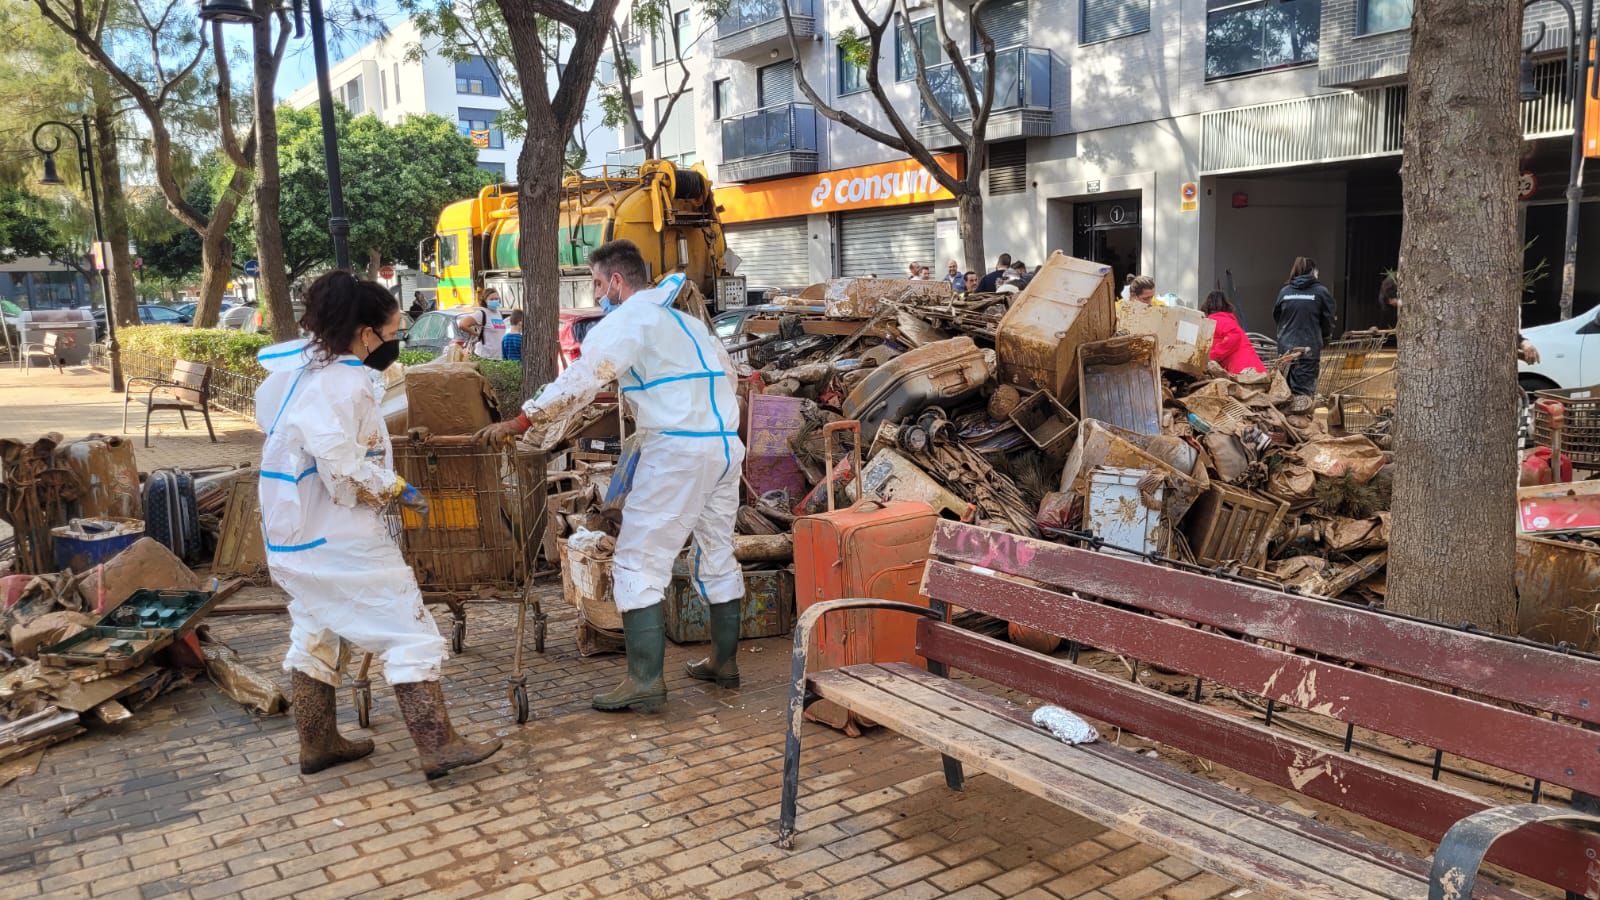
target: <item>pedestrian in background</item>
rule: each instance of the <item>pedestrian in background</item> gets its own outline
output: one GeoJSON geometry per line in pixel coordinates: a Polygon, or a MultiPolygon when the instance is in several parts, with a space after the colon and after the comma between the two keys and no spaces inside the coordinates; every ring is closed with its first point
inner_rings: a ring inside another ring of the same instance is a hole
{"type": "Polygon", "coordinates": [[[947,262],[947,274],[946,279],[956,293],[960,293],[964,291],[965,287],[965,274],[961,271],[957,261],[952,259],[947,262]]]}
{"type": "Polygon", "coordinates": [[[423,293],[420,290],[414,291],[413,301],[408,310],[408,315],[414,320],[421,317],[428,309],[423,293]]]}
{"type": "Polygon", "coordinates": [[[975,271],[967,271],[964,275],[964,286],[963,295],[971,294],[979,292],[981,284],[980,278],[975,271]]]}
{"type": "Polygon", "coordinates": [[[521,310],[514,310],[507,315],[506,320],[507,332],[501,341],[501,352],[503,360],[520,362],[522,357],[523,335],[522,336],[523,314],[521,310]]]}
{"type": "Polygon", "coordinates": [[[1331,292],[1320,282],[1316,261],[1308,257],[1297,257],[1275,303],[1273,313],[1278,330],[1277,340],[1280,353],[1287,353],[1297,348],[1304,348],[1307,353],[1289,366],[1288,380],[1291,391],[1294,395],[1311,397],[1315,394],[1319,371],[1321,350],[1332,336],[1335,324],[1335,303],[1331,292]]]}
{"type": "Polygon", "coordinates": [[[1012,263],[1008,279],[1009,283],[1015,284],[1019,290],[1026,287],[1028,283],[1032,280],[1032,275],[1023,261],[1017,260],[1012,263]]]}
{"type": "Polygon", "coordinates": [[[1155,296],[1156,283],[1153,277],[1130,274],[1126,277],[1121,297],[1116,301],[1115,308],[1118,319],[1122,316],[1128,303],[1138,303],[1150,306],[1167,306],[1165,302],[1155,296]]]}
{"type": "Polygon", "coordinates": [[[1012,262],[1012,258],[1009,253],[1001,253],[998,258],[996,268],[982,277],[977,291],[984,293],[992,293],[997,291],[1002,278],[1008,273],[1012,262]]]}
{"type": "Polygon", "coordinates": [[[1201,303],[1199,311],[1216,324],[1209,358],[1216,361],[1230,374],[1237,374],[1248,371],[1265,372],[1265,367],[1237,318],[1235,309],[1223,291],[1211,291],[1201,303]]]}

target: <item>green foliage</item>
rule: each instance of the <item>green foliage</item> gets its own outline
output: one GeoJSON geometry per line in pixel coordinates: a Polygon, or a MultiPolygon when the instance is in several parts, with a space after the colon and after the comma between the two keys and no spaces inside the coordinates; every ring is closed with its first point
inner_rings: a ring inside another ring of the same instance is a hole
{"type": "Polygon", "coordinates": [[[523,401],[522,381],[523,377],[523,367],[520,361],[488,360],[477,360],[477,368],[489,383],[494,393],[499,411],[503,418],[514,417],[520,409],[523,401]]]}
{"type": "MultiPolygon", "coordinates": [[[[392,127],[371,115],[352,117],[342,106],[336,107],[345,202],[352,227],[349,246],[357,263],[374,253],[384,262],[413,261],[418,243],[433,233],[439,212],[446,204],[470,197],[494,178],[477,166],[477,151],[449,120],[436,115],[412,116],[392,127]]],[[[327,182],[320,123],[316,109],[296,110],[280,106],[278,116],[280,137],[281,195],[280,219],[291,280],[332,261],[332,244],[327,232],[328,210],[327,182]]],[[[235,227],[234,246],[245,249],[254,247],[253,216],[242,210],[235,227]]]]}
{"type": "Polygon", "coordinates": [[[202,329],[173,325],[127,327],[118,330],[117,337],[123,350],[141,354],[197,362],[259,378],[266,374],[256,361],[256,353],[273,342],[267,333],[249,333],[220,329],[202,329]]]}
{"type": "Polygon", "coordinates": [[[856,27],[852,26],[844,29],[835,36],[835,41],[842,51],[847,62],[862,69],[867,69],[871,63],[871,50],[869,42],[857,32],[856,27]]]}
{"type": "Polygon", "coordinates": [[[60,209],[51,211],[49,202],[16,187],[0,186],[0,263],[10,263],[21,257],[44,257],[55,260],[64,260],[79,255],[70,248],[68,240],[62,232],[60,209]]]}
{"type": "Polygon", "coordinates": [[[400,353],[398,360],[401,364],[409,366],[425,363],[436,358],[437,354],[431,350],[415,349],[403,349],[400,353]]]}

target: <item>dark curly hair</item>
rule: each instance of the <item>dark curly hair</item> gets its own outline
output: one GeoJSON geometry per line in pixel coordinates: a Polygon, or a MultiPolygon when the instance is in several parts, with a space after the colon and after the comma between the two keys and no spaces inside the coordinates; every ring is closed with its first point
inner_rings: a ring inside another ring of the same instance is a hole
{"type": "Polygon", "coordinates": [[[305,312],[299,324],[324,357],[330,359],[347,353],[358,332],[365,326],[379,332],[399,308],[398,300],[378,283],[360,279],[348,272],[335,270],[318,277],[305,291],[305,312]]]}

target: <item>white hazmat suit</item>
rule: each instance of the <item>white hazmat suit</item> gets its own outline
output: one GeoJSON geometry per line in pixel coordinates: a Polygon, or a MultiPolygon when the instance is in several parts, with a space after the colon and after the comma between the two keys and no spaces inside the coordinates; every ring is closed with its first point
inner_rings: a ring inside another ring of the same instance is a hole
{"type": "MultiPolygon", "coordinates": [[[[624,503],[622,523],[613,558],[614,596],[619,612],[633,612],[661,603],[672,576],[672,565],[691,534],[695,541],[693,575],[698,592],[712,605],[743,598],[743,577],[733,552],[733,535],[745,449],[737,434],[736,374],[727,352],[701,321],[671,307],[684,282],[683,275],[671,275],[655,288],[635,293],[606,316],[583,340],[580,359],[524,406],[524,413],[532,422],[563,421],[589,404],[610,382],[617,381],[633,413],[639,434],[639,459],[624,503]]],[[[557,427],[547,430],[547,438],[561,430],[557,427]]]]}
{"type": "Polygon", "coordinates": [[[342,638],[382,657],[386,681],[397,684],[439,680],[446,645],[425,605],[414,576],[385,524],[383,510],[401,482],[393,470],[392,447],[378,406],[382,395],[381,377],[351,354],[326,361],[303,339],[266,347],[257,358],[270,373],[256,393],[256,420],[267,436],[263,450],[259,495],[268,563],[274,580],[290,595],[291,643],[283,666],[337,687],[342,638]]]}

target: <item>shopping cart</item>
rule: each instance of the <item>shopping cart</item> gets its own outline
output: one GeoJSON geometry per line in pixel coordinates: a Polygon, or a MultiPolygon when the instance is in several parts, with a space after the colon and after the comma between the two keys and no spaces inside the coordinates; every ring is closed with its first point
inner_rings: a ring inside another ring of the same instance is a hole
{"type": "MultiPolygon", "coordinates": [[[[544,652],[547,620],[533,585],[534,566],[546,522],[544,455],[520,445],[508,448],[482,446],[469,436],[430,436],[421,428],[393,442],[395,472],[425,495],[431,509],[426,519],[403,507],[390,515],[391,528],[427,602],[448,605],[453,617],[451,649],[458,654],[465,648],[466,626],[465,602],[470,599],[516,599],[519,604],[511,675],[506,682],[508,693],[518,724],[528,721],[529,702],[523,664],[526,629],[531,612],[535,651],[544,652]]],[[[355,705],[362,728],[368,725],[371,704],[370,671],[372,653],[365,654],[355,681],[355,705]]]]}
{"type": "Polygon", "coordinates": [[[1344,390],[1328,398],[1329,425],[1348,434],[1361,434],[1374,438],[1392,434],[1393,423],[1397,406],[1396,370],[1391,367],[1365,376],[1347,384],[1344,390]]]}
{"type": "Polygon", "coordinates": [[[1383,349],[1394,334],[1393,330],[1373,329],[1365,331],[1346,332],[1344,336],[1325,345],[1321,352],[1316,396],[1321,402],[1335,395],[1348,393],[1354,383],[1394,367],[1396,363],[1395,352],[1383,349]]]}

